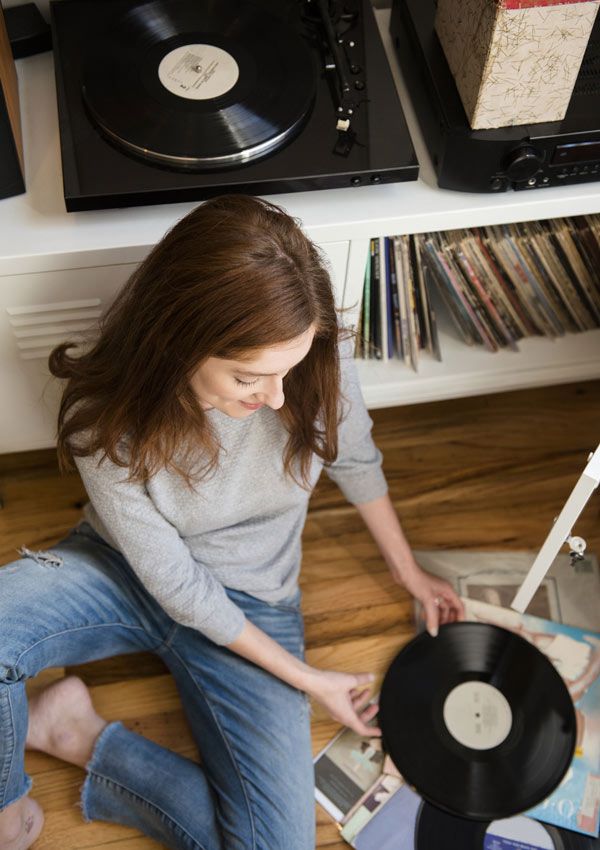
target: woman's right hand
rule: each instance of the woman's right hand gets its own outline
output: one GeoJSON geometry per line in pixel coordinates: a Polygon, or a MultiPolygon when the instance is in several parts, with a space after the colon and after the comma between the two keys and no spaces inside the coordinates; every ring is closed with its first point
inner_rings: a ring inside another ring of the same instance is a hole
{"type": "Polygon", "coordinates": [[[378,712],[378,704],[367,705],[372,698],[370,686],[375,678],[369,673],[348,674],[340,672],[311,668],[304,689],[309,696],[325,708],[332,718],[364,736],[376,737],[381,735],[381,730],[375,726],[367,725],[378,712]]]}

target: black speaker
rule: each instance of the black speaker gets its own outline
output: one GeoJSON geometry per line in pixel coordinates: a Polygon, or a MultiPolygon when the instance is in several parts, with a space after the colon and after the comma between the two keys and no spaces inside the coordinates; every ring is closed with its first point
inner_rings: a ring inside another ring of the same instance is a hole
{"type": "Polygon", "coordinates": [[[4,13],[0,3],[0,199],[24,193],[25,191],[23,149],[16,70],[4,18],[4,13]]]}

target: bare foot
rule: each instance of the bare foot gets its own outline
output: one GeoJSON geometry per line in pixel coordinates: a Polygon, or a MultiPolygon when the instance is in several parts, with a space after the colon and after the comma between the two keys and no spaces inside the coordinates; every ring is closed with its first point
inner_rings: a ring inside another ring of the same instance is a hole
{"type": "Polygon", "coordinates": [[[43,811],[37,802],[28,797],[24,797],[0,812],[0,850],[27,850],[36,840],[39,836],[43,827],[44,821],[43,811]]]}
{"type": "Polygon", "coordinates": [[[90,759],[95,741],[108,723],[95,712],[89,692],[82,680],[74,676],[70,676],[50,685],[29,700],[29,723],[26,744],[27,748],[45,752],[57,758],[84,768],[90,759]]]}

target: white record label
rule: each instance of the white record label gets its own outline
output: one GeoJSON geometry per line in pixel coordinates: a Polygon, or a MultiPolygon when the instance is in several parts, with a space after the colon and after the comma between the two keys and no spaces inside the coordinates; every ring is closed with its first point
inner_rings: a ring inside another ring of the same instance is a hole
{"type": "Polygon", "coordinates": [[[161,61],[158,68],[158,76],[163,86],[174,95],[191,100],[206,100],[219,97],[231,90],[239,78],[239,67],[233,56],[221,48],[207,44],[189,44],[178,47],[166,54],[161,61]]]}
{"type": "Polygon", "coordinates": [[[486,830],[484,841],[483,850],[556,850],[554,841],[542,825],[527,817],[517,816],[511,818],[493,821],[486,830]]]}
{"type": "Polygon", "coordinates": [[[507,738],[512,726],[512,713],[509,703],[500,691],[487,683],[476,681],[469,681],[461,684],[452,689],[446,698],[443,708],[443,717],[449,732],[458,742],[467,747],[478,750],[490,749],[499,745],[507,738]]]}

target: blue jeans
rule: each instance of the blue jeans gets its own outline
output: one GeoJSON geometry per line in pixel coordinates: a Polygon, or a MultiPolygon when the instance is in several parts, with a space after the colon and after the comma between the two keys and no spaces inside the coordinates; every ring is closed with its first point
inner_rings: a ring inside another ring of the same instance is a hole
{"type": "MultiPolygon", "coordinates": [[[[314,850],[314,781],[311,755],[309,711],[305,695],[197,632],[174,622],[143,587],[121,554],[104,542],[85,522],[51,550],[55,561],[31,553],[0,569],[0,811],[28,792],[32,784],[24,769],[24,751],[28,720],[25,680],[47,667],[68,666],[119,654],[150,650],[160,655],[173,675],[202,761],[202,766],[156,744],[114,722],[106,726],[96,742],[82,790],[82,807],[85,820],[101,819],[134,827],[172,849],[204,850],[314,850]]],[[[300,659],[303,655],[303,626],[298,596],[286,604],[270,605],[238,591],[227,591],[251,621],[300,659]]]]}

